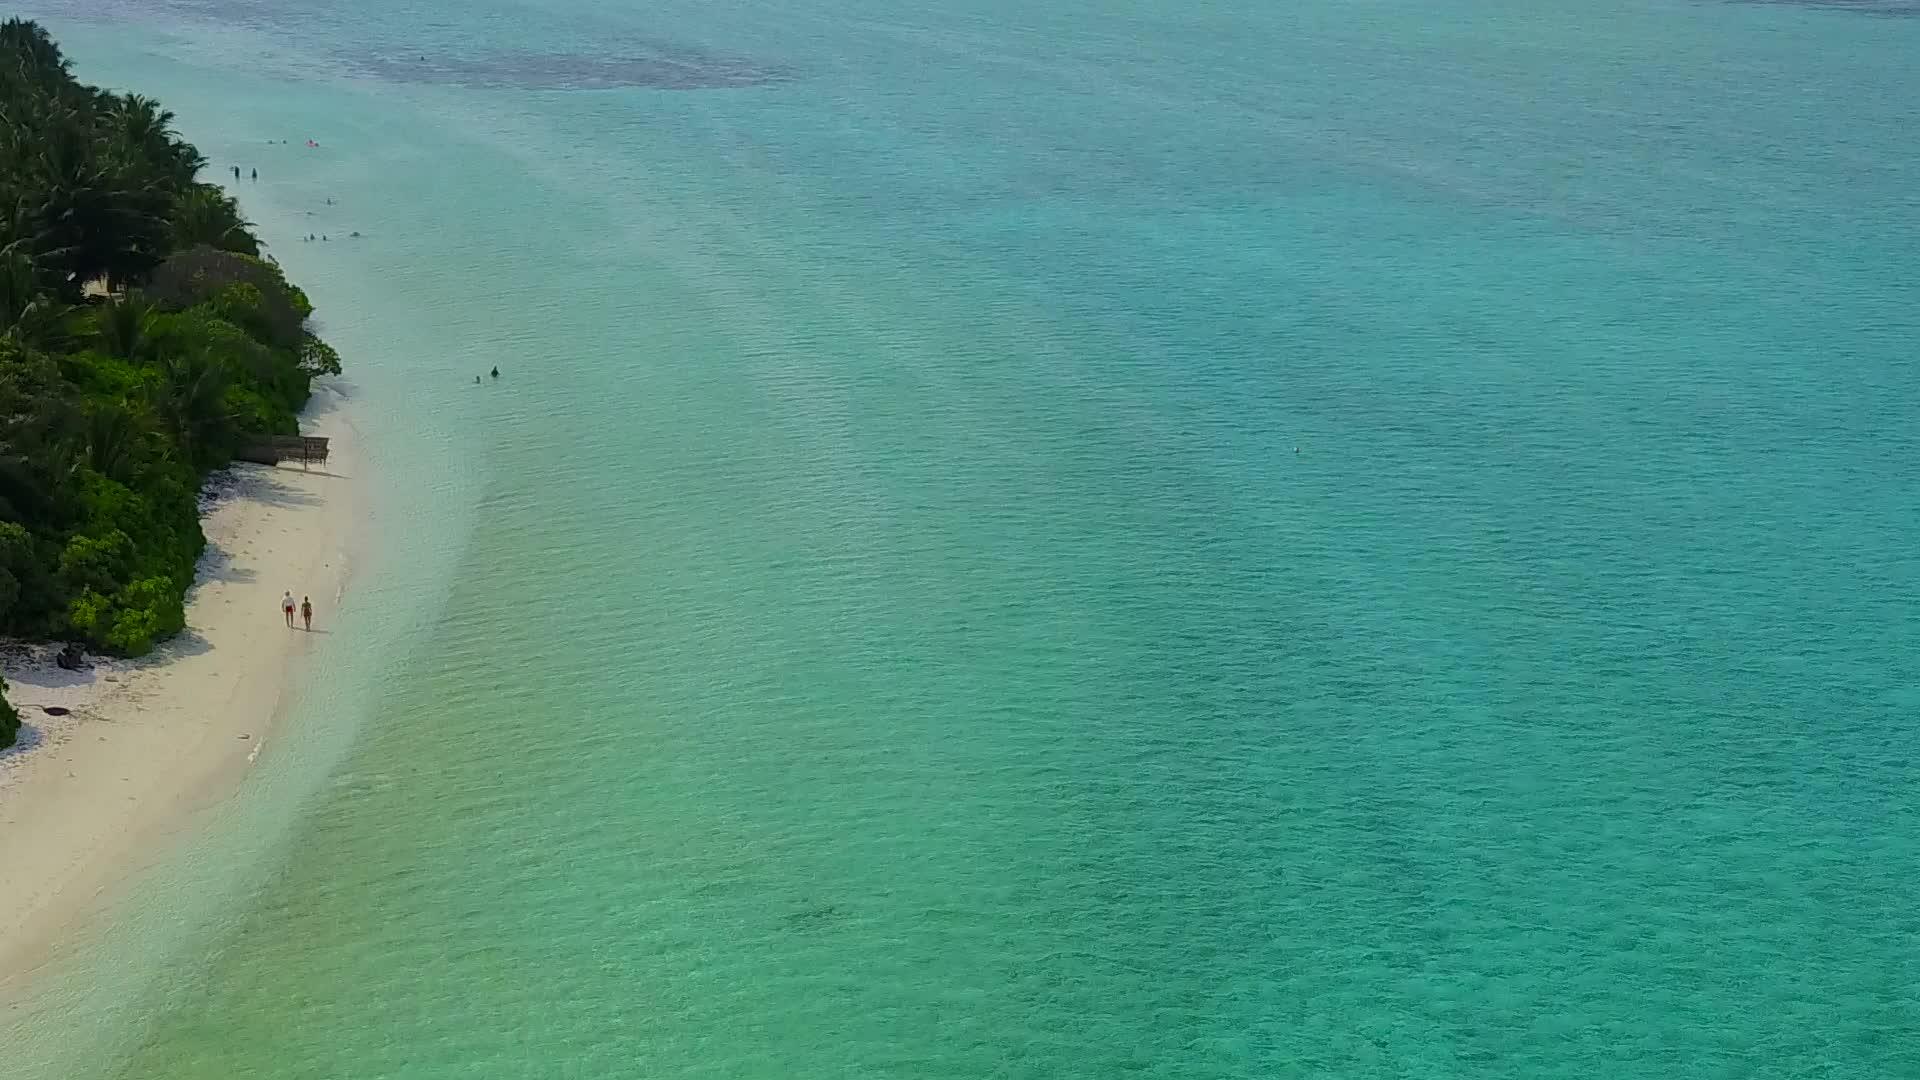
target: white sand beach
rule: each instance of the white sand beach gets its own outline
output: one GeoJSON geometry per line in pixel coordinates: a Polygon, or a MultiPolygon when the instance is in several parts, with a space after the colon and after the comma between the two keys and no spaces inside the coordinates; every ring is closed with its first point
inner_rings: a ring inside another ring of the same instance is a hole
{"type": "Polygon", "coordinates": [[[272,750],[273,727],[297,660],[321,641],[340,605],[346,570],[343,553],[355,510],[351,429],[337,410],[324,410],[307,432],[331,437],[331,460],[306,472],[296,462],[273,467],[240,464],[210,487],[211,504],[203,520],[208,543],[186,611],[187,630],[140,661],[97,661],[91,671],[73,673],[56,667],[50,647],[8,660],[4,673],[24,724],[18,746],[0,754],[0,997],[9,996],[37,970],[60,957],[86,918],[114,895],[114,886],[166,855],[195,815],[231,794],[249,767],[272,750]],[[286,628],[277,605],[284,589],[312,598],[316,611],[313,634],[286,628]],[[41,706],[64,707],[69,715],[48,716],[41,706]]]}

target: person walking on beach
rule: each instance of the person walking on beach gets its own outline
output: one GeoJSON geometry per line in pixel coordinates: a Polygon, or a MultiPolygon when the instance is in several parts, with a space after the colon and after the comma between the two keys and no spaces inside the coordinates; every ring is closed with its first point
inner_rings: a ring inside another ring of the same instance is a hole
{"type": "Polygon", "coordinates": [[[304,622],[306,631],[311,632],[311,626],[313,614],[313,608],[311,602],[310,597],[303,596],[300,607],[300,611],[304,622]]]}
{"type": "Polygon", "coordinates": [[[250,169],[251,180],[257,182],[258,177],[257,168],[250,169]]]}
{"type": "Polygon", "coordinates": [[[293,627],[293,623],[295,608],[295,602],[290,591],[286,591],[283,595],[281,606],[286,623],[289,628],[293,627]]]}

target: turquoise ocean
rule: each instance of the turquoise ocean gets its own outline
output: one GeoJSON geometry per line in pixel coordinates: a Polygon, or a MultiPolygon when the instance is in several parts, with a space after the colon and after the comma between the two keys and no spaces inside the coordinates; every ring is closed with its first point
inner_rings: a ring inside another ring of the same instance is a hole
{"type": "Polygon", "coordinates": [[[342,351],[367,521],[348,592],[259,768],[0,1038],[8,1078],[283,1078],[1871,1078],[1920,1076],[1920,317],[1920,19],[1907,3],[1121,0],[652,0],[31,0],[88,80],[159,97],[213,164],[260,171],[238,194],[342,351]]]}

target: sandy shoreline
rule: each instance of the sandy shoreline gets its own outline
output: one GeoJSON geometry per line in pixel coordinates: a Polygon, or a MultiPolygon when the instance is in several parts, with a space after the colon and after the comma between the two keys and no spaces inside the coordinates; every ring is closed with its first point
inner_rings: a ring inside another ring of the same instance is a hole
{"type": "Polygon", "coordinates": [[[271,752],[272,730],[296,661],[320,642],[338,609],[346,571],[343,554],[354,515],[355,446],[332,390],[320,390],[306,432],[332,437],[332,460],[323,468],[236,466],[216,491],[203,523],[208,542],[186,610],[187,631],[140,661],[98,663],[91,672],[69,673],[53,665],[50,651],[6,662],[5,675],[24,722],[19,747],[0,753],[0,998],[12,998],[35,972],[63,956],[72,934],[113,895],[114,887],[167,853],[196,813],[226,798],[260,755],[271,752]],[[316,633],[285,629],[277,604],[285,589],[313,597],[316,633]],[[65,706],[70,716],[47,716],[40,705],[65,706]]]}

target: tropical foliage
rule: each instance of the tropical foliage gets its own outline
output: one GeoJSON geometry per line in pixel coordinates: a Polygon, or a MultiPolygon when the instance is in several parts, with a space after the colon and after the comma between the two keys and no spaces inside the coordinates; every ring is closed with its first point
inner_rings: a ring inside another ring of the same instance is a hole
{"type": "Polygon", "coordinates": [[[37,24],[17,19],[0,24],[0,634],[78,638],[109,652],[136,655],[182,627],[182,601],[203,543],[195,496],[206,471],[225,465],[244,441],[263,434],[292,434],[314,376],[339,372],[338,356],[307,328],[312,305],[267,258],[231,196],[197,178],[205,159],[172,130],[173,116],[152,99],[106,91],[77,82],[57,46],[37,24]]]}
{"type": "Polygon", "coordinates": [[[4,679],[0,679],[0,747],[11,746],[16,738],[20,723],[17,711],[4,696],[6,685],[4,679]]]}

